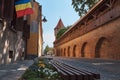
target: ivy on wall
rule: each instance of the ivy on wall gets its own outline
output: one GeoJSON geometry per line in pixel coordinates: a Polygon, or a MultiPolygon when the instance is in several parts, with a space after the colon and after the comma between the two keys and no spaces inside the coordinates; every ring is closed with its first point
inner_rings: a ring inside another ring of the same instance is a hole
{"type": "Polygon", "coordinates": [[[57,34],[56,39],[60,38],[60,36],[61,36],[72,26],[67,26],[67,27],[60,29],[58,33],[57,34]]]}

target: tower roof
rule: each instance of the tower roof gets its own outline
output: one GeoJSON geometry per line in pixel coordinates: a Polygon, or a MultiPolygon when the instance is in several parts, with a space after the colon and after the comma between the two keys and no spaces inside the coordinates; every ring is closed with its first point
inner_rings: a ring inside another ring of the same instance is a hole
{"type": "Polygon", "coordinates": [[[55,28],[55,29],[58,28],[64,27],[64,25],[61,19],[62,18],[60,18],[58,23],[55,28]]]}

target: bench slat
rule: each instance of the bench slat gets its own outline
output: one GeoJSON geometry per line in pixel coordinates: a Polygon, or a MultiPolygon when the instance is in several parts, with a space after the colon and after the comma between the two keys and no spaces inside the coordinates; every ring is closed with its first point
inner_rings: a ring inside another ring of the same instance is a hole
{"type": "Polygon", "coordinates": [[[59,64],[55,62],[59,67],[63,69],[72,73],[77,77],[80,77],[78,78],[82,80],[85,74],[82,74],[75,71],[71,68],[68,67],[61,64],[59,64]]]}
{"type": "MultiPolygon", "coordinates": [[[[53,60],[56,61],[65,65],[69,65],[67,66],[71,67],[81,72],[93,75],[95,79],[100,79],[100,74],[89,72],[91,71],[84,70],[80,69],[82,70],[78,69],[76,69],[74,66],[66,64],[57,60],[53,60]]],[[[91,75],[90,77],[92,77],[91,75]]]]}
{"type": "Polygon", "coordinates": [[[76,80],[76,78],[74,74],[62,68],[54,63],[55,67],[56,65],[57,67],[58,68],[62,71],[66,72],[68,74],[69,78],[69,80],[76,80]]]}
{"type": "Polygon", "coordinates": [[[56,60],[51,60],[51,64],[56,68],[59,73],[60,73],[64,80],[91,80],[100,79],[100,74],[97,74],[87,71],[88,70],[78,69],[73,66],[67,64],[63,62],[56,60]]]}

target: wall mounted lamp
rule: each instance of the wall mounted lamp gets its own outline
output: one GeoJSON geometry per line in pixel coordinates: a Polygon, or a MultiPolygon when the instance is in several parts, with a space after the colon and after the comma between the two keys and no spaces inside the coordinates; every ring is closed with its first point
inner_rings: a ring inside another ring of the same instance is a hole
{"type": "Polygon", "coordinates": [[[47,22],[47,19],[44,17],[42,21],[45,22],[47,22]]]}
{"type": "Polygon", "coordinates": [[[43,22],[47,22],[47,21],[46,17],[42,15],[44,18],[42,20],[43,22]]]}

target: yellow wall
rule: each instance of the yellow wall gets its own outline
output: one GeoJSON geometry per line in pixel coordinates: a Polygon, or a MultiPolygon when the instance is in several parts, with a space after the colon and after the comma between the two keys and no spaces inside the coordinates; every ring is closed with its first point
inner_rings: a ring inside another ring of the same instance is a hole
{"type": "Polygon", "coordinates": [[[38,57],[41,56],[42,52],[42,45],[43,41],[42,34],[42,12],[41,8],[42,8],[39,4],[38,2],[32,2],[33,10],[35,12],[31,15],[30,15],[28,19],[29,19],[28,23],[32,26],[29,27],[31,27],[30,30],[30,37],[27,42],[27,55],[37,55],[38,57]]]}
{"type": "Polygon", "coordinates": [[[30,39],[28,39],[27,44],[27,54],[30,55],[37,55],[38,51],[37,49],[38,47],[38,33],[30,33],[30,39]]]}

